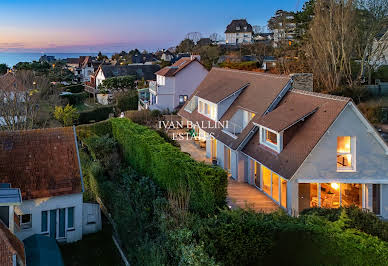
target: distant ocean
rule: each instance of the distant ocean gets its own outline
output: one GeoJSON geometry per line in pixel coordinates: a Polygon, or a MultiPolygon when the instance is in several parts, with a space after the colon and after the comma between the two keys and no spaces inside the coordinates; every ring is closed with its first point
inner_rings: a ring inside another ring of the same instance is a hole
{"type": "MultiPolygon", "coordinates": [[[[0,52],[0,64],[6,64],[10,67],[14,66],[15,65],[19,62],[27,62],[38,61],[41,56],[45,54],[48,55],[53,56],[57,59],[74,58],[81,56],[97,56],[98,53],[27,53],[5,52],[0,52]]],[[[110,57],[114,54],[112,53],[102,53],[107,56],[110,57]]]]}

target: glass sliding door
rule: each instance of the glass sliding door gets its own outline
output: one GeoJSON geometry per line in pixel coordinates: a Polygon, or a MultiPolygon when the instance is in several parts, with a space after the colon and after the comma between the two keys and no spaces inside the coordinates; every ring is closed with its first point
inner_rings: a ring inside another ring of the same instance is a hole
{"type": "Polygon", "coordinates": [[[279,176],[277,174],[273,173],[272,174],[272,197],[275,201],[279,202],[279,176]]]}
{"type": "Polygon", "coordinates": [[[336,183],[322,183],[321,186],[321,207],[328,208],[338,208],[340,205],[340,184],[336,183]]]}
{"type": "Polygon", "coordinates": [[[372,210],[376,215],[380,215],[381,213],[381,201],[380,203],[381,198],[381,194],[380,190],[381,188],[380,184],[373,184],[372,187],[372,210]]]}
{"type": "Polygon", "coordinates": [[[269,195],[271,195],[271,170],[262,165],[261,168],[262,172],[263,184],[263,188],[264,192],[265,192],[269,195]]]}
{"type": "Polygon", "coordinates": [[[259,188],[261,188],[260,175],[260,165],[255,161],[253,161],[254,167],[254,181],[255,185],[259,188]]]}
{"type": "Polygon", "coordinates": [[[285,208],[287,208],[287,181],[285,179],[281,178],[281,206],[285,208]]]}
{"type": "Polygon", "coordinates": [[[362,185],[360,184],[340,184],[341,188],[341,206],[348,207],[354,205],[360,207],[358,208],[362,208],[362,185]]]}

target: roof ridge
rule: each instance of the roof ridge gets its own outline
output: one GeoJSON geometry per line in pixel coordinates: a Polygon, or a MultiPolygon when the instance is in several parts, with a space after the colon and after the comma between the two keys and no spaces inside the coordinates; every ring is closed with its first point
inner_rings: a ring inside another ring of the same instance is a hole
{"type": "Polygon", "coordinates": [[[5,131],[0,131],[0,135],[12,133],[21,133],[38,132],[50,130],[51,131],[58,130],[65,131],[70,129],[73,130],[72,126],[67,126],[69,127],[61,127],[43,128],[31,129],[23,130],[5,131]]]}
{"type": "Polygon", "coordinates": [[[352,98],[341,96],[333,95],[320,93],[316,92],[312,92],[298,89],[292,89],[291,92],[294,92],[300,94],[313,96],[322,98],[335,100],[342,101],[350,101],[351,99],[352,98]]]}
{"type": "Polygon", "coordinates": [[[243,73],[260,76],[272,77],[274,78],[285,79],[283,78],[291,79],[289,76],[285,75],[272,74],[259,72],[251,71],[241,70],[235,69],[223,68],[217,67],[213,67],[212,69],[224,71],[234,72],[239,73],[243,73]]]}

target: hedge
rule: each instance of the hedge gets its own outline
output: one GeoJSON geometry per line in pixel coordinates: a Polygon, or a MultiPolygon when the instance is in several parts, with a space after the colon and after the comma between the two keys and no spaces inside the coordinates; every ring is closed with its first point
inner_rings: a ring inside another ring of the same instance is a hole
{"type": "MultiPolygon", "coordinates": [[[[199,214],[204,215],[212,213],[219,207],[224,208],[227,191],[227,177],[226,173],[223,169],[197,162],[188,155],[180,151],[180,149],[168,143],[156,132],[144,126],[136,124],[125,118],[112,118],[105,123],[111,123],[112,131],[112,135],[121,147],[125,159],[128,164],[141,175],[150,177],[162,188],[174,193],[179,193],[183,189],[188,190],[190,194],[189,209],[199,214]]],[[[90,131],[95,131],[100,136],[106,133],[111,127],[104,123],[97,126],[82,126],[78,128],[79,133],[85,136],[90,135],[90,131]]]]}
{"type": "Polygon", "coordinates": [[[137,110],[138,108],[138,95],[137,91],[133,90],[131,91],[125,93],[125,94],[118,96],[117,101],[117,107],[121,113],[122,112],[129,110],[137,110]]]}
{"type": "Polygon", "coordinates": [[[65,91],[73,93],[78,93],[83,92],[84,88],[84,85],[82,84],[77,84],[75,85],[70,85],[63,88],[64,90],[65,91]]]}
{"type": "Polygon", "coordinates": [[[79,124],[86,124],[92,122],[90,121],[97,122],[108,119],[110,113],[114,113],[114,111],[113,106],[102,106],[104,107],[100,107],[90,110],[83,111],[79,112],[80,115],[78,120],[79,124]]]}
{"type": "Polygon", "coordinates": [[[67,99],[70,105],[75,105],[82,104],[84,101],[88,96],[89,95],[85,92],[82,92],[78,93],[74,93],[61,96],[67,99]]]}

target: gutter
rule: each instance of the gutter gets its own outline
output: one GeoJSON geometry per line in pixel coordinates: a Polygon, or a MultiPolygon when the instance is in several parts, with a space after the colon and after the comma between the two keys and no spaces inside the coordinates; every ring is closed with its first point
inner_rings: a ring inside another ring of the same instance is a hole
{"type": "Polygon", "coordinates": [[[82,172],[82,168],[80,158],[78,144],[76,132],[76,129],[74,125],[73,126],[73,130],[74,134],[75,144],[77,155],[79,167],[80,175],[81,179],[82,191],[83,192],[85,191],[84,186],[83,176],[82,172]]]}

